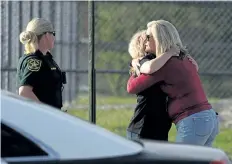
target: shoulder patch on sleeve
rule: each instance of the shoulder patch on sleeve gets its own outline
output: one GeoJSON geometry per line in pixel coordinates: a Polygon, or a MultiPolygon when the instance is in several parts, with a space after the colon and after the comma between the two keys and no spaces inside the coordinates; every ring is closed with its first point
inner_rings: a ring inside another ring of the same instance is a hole
{"type": "Polygon", "coordinates": [[[27,69],[31,71],[36,72],[40,70],[42,62],[41,60],[33,58],[31,58],[26,61],[27,63],[27,69]]]}

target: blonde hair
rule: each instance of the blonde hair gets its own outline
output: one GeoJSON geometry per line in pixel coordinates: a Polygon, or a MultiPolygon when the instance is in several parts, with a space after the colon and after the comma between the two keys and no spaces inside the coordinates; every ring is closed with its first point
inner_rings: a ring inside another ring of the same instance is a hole
{"type": "Polygon", "coordinates": [[[141,30],[143,31],[139,31],[133,35],[131,39],[129,44],[128,51],[131,56],[133,59],[145,56],[145,48],[146,34],[146,30],[141,30]]]}
{"type": "Polygon", "coordinates": [[[28,24],[25,31],[24,31],[19,35],[20,41],[21,43],[25,45],[25,54],[27,54],[34,53],[38,48],[38,43],[42,36],[44,34],[47,32],[53,32],[54,30],[53,25],[49,21],[42,18],[33,18],[28,24]]]}
{"type": "Polygon", "coordinates": [[[163,54],[163,53],[167,51],[172,47],[179,47],[182,52],[187,53],[187,50],[183,45],[178,32],[174,25],[167,21],[163,20],[158,20],[156,21],[152,21],[147,24],[147,28],[150,28],[150,30],[156,45],[156,55],[159,56],[163,54]]]}

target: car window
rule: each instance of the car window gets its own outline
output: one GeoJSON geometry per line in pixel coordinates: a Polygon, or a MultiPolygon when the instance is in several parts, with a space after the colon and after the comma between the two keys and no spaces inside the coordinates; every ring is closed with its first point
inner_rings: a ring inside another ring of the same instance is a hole
{"type": "Polygon", "coordinates": [[[1,124],[1,140],[2,138],[1,147],[1,156],[2,158],[11,157],[19,157],[38,156],[44,156],[48,155],[47,153],[42,150],[42,149],[22,135],[6,125],[2,123],[1,124]]]}

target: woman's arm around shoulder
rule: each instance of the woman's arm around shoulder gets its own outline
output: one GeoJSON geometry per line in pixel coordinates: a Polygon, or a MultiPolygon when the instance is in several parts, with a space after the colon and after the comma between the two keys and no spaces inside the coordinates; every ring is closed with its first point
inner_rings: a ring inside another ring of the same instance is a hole
{"type": "Polygon", "coordinates": [[[164,53],[164,54],[157,57],[156,58],[146,62],[141,66],[140,71],[142,73],[147,74],[151,74],[157,71],[162,67],[163,67],[168,60],[173,56],[178,56],[180,52],[180,49],[176,48],[171,48],[170,50],[164,53]]]}

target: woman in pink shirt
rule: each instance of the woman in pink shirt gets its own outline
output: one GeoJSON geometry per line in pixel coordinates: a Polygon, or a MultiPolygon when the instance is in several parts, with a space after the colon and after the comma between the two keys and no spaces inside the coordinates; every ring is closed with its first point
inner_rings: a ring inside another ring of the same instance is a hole
{"type": "MultiPolygon", "coordinates": [[[[173,122],[176,125],[177,131],[176,141],[189,144],[211,146],[219,131],[217,115],[208,101],[202,85],[196,68],[187,57],[188,55],[187,51],[183,46],[177,30],[170,22],[162,20],[148,22],[146,51],[156,53],[157,58],[144,63],[140,68],[141,75],[137,77],[131,76],[127,84],[127,91],[130,93],[136,94],[159,82],[165,82],[160,88],[169,96],[168,107],[168,112],[173,122]],[[166,60],[160,60],[161,56],[167,54],[164,52],[173,51],[175,50],[180,51],[179,56],[173,56],[166,60]]],[[[135,67],[138,65],[136,59],[131,63],[135,67]]]]}

